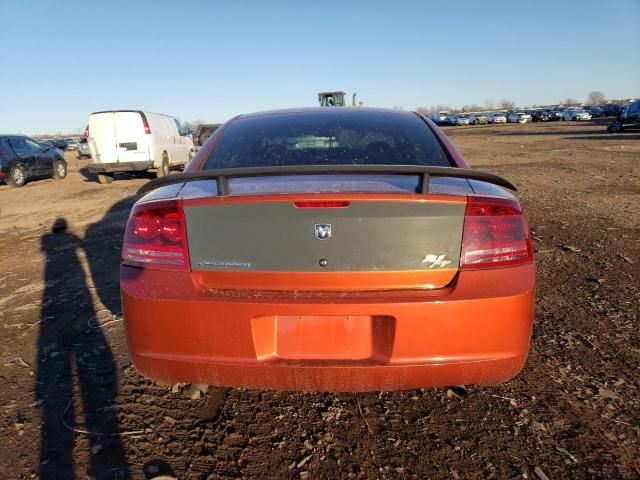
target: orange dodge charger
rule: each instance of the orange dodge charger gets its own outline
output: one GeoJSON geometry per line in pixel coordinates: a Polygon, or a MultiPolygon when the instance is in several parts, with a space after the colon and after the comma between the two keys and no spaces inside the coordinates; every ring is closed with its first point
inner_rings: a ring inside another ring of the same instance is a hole
{"type": "Polygon", "coordinates": [[[509,380],[521,370],[527,356],[532,330],[535,270],[530,233],[518,200],[508,190],[516,190],[506,179],[470,168],[436,124],[416,113],[366,108],[330,107],[267,112],[238,116],[217,129],[184,172],[159,178],[144,185],[128,219],[122,252],[121,293],[129,351],[136,368],[145,376],[159,381],[270,389],[332,391],[388,390],[464,384],[495,384],[509,380]]]}

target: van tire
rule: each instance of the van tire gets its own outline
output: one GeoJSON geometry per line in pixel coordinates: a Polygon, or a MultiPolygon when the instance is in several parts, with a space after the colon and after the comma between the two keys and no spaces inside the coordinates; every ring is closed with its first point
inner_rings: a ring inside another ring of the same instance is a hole
{"type": "Polygon", "coordinates": [[[103,173],[99,173],[97,174],[98,182],[101,184],[110,184],[112,183],[114,179],[113,174],[103,173]]]}
{"type": "Polygon", "coordinates": [[[66,163],[62,160],[56,160],[53,164],[53,178],[56,179],[63,179],[67,177],[67,167],[66,163]]]}
{"type": "Polygon", "coordinates": [[[169,159],[166,153],[167,152],[163,152],[161,165],[157,173],[157,177],[161,177],[169,175],[170,171],[169,159]]]}
{"type": "Polygon", "coordinates": [[[24,167],[21,165],[15,165],[11,170],[7,178],[6,179],[6,183],[11,187],[21,187],[25,185],[27,176],[24,167]]]}

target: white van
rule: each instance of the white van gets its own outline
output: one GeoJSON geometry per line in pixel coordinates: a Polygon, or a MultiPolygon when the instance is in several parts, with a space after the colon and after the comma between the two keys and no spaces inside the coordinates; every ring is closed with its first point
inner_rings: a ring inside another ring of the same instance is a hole
{"type": "Polygon", "coordinates": [[[115,172],[145,171],[156,168],[159,176],[168,175],[172,166],[186,165],[196,153],[190,132],[183,128],[176,118],[167,115],[133,110],[117,110],[91,113],[88,126],[88,143],[94,163],[88,166],[89,171],[97,174],[100,183],[111,183],[115,172]]]}

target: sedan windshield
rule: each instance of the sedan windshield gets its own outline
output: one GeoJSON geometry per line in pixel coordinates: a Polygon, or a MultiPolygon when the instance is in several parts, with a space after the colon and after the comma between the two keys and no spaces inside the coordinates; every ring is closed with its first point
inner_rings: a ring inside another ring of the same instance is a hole
{"type": "Polygon", "coordinates": [[[452,166],[435,136],[426,124],[417,116],[404,113],[383,112],[363,109],[341,109],[337,111],[320,110],[311,112],[277,113],[252,116],[233,121],[226,127],[206,162],[204,169],[268,166],[338,165],[375,164],[402,165],[452,166]]]}

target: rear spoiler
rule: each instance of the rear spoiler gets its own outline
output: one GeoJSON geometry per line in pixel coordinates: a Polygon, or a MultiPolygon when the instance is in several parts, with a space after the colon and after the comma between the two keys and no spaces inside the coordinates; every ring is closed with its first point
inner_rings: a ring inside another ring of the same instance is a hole
{"type": "Polygon", "coordinates": [[[367,174],[371,173],[417,175],[421,175],[420,193],[428,194],[430,177],[452,177],[478,180],[504,187],[511,190],[516,191],[516,187],[506,179],[494,174],[470,169],[451,167],[405,165],[320,165],[252,167],[217,169],[173,174],[155,179],[144,185],[138,190],[138,194],[143,194],[164,186],[199,180],[216,180],[218,195],[223,196],[229,195],[228,178],[266,176],[317,174],[367,174]]]}

